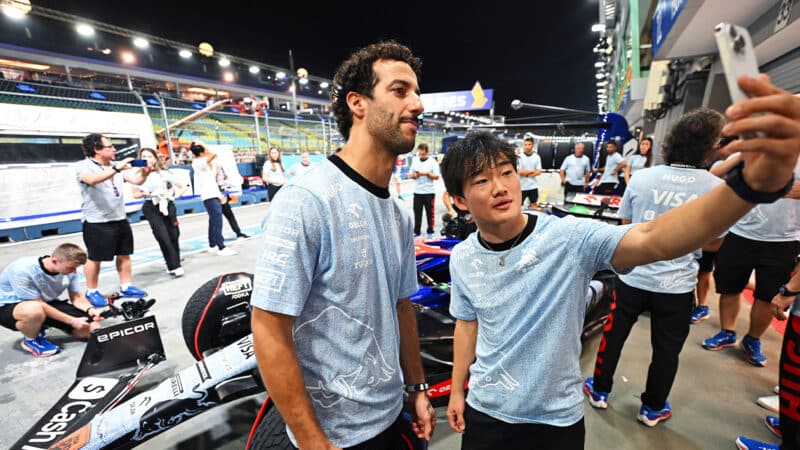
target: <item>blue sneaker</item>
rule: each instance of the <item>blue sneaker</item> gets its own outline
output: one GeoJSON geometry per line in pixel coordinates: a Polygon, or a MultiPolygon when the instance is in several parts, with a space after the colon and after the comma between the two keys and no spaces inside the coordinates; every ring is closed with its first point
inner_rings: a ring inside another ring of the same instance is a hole
{"type": "Polygon", "coordinates": [[[43,331],[40,335],[33,339],[24,338],[21,344],[22,348],[32,353],[34,356],[39,357],[51,356],[60,352],[61,348],[47,340],[43,331]]]}
{"type": "Polygon", "coordinates": [[[780,427],[780,421],[779,417],[773,416],[765,416],[765,423],[768,429],[775,435],[779,438],[782,438],[782,433],[780,427]]]}
{"type": "Polygon", "coordinates": [[[719,350],[723,348],[735,345],[737,337],[736,332],[730,332],[722,330],[714,336],[703,341],[702,345],[705,349],[714,351],[719,350]]]}
{"type": "Polygon", "coordinates": [[[106,298],[103,295],[103,294],[96,290],[90,291],[86,290],[85,295],[86,299],[95,307],[102,307],[107,306],[108,302],[106,298]]]}
{"type": "Polygon", "coordinates": [[[743,436],[739,436],[736,440],[736,445],[739,450],[780,450],[780,446],[759,441],[754,440],[743,436]]]}
{"type": "Polygon", "coordinates": [[[147,294],[144,290],[139,289],[132,285],[130,285],[124,290],[120,289],[120,294],[124,297],[131,297],[140,298],[146,296],[147,294]]]}
{"type": "Polygon", "coordinates": [[[740,344],[741,348],[744,353],[745,359],[754,366],[764,367],[767,359],[765,355],[761,352],[760,345],[760,340],[747,335],[745,335],[740,344]]]}
{"type": "Polygon", "coordinates": [[[608,406],[608,397],[609,393],[605,392],[596,392],[593,387],[593,376],[586,379],[583,385],[583,391],[587,394],[590,404],[595,408],[602,409],[606,409],[608,406]]]}
{"type": "Polygon", "coordinates": [[[690,317],[690,321],[693,325],[701,322],[709,317],[709,307],[705,305],[697,305],[692,312],[690,317]]]}
{"type": "Polygon", "coordinates": [[[642,404],[637,419],[648,427],[655,427],[660,421],[668,419],[671,417],[671,407],[668,401],[666,402],[664,408],[656,412],[646,405],[642,404]]]}

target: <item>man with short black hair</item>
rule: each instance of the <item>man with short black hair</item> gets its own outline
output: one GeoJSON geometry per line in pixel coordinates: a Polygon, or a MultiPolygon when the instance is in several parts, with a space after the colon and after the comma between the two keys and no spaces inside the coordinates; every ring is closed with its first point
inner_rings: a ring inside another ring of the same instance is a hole
{"type": "Polygon", "coordinates": [[[625,272],[632,267],[684,255],[720,235],[758,203],[774,202],[792,186],[792,170],[800,152],[800,126],[791,121],[800,117],[800,105],[791,95],[774,87],[765,79],[740,78],[740,87],[754,98],[735,105],[727,112],[732,121],[723,130],[728,134],[752,133],[758,137],[729,144],[724,150],[747,152],[746,163],[733,170],[723,184],[702,196],[655,217],[652,221],[616,227],[595,220],[528,215],[521,213],[521,192],[516,171],[517,156],[513,148],[490,133],[475,133],[451,145],[441,165],[446,188],[460,208],[468,210],[477,223],[478,231],[453,248],[450,263],[452,282],[450,312],[457,320],[454,336],[452,386],[447,416],[452,430],[465,433],[461,441],[463,449],[534,448],[584,449],[584,434],[580,360],[580,334],[585,306],[584,294],[593,275],[602,268],[625,272]],[[767,112],[764,120],[746,120],[753,113],[767,112]],[[465,406],[465,384],[469,373],[469,391],[465,406]]]}
{"type": "Polygon", "coordinates": [[[128,157],[114,163],[116,149],[110,139],[102,134],[94,133],[86,136],[82,142],[85,159],[76,163],[76,173],[82,197],[83,237],[88,253],[88,259],[84,268],[87,289],[85,296],[92,305],[98,307],[107,305],[107,300],[98,290],[98,280],[101,262],[115,260],[120,284],[120,293],[125,296],[142,297],[147,293],[131,284],[132,272],[130,256],[133,252],[134,246],[133,234],[126,215],[123,191],[125,181],[141,186],[151,171],[149,167],[140,167],[133,171],[130,164],[135,158],[128,157]]]}
{"type": "Polygon", "coordinates": [[[421,232],[421,222],[423,209],[425,210],[428,238],[432,237],[434,230],[433,220],[434,216],[435,188],[433,181],[439,179],[439,166],[435,159],[429,157],[429,150],[428,145],[421,142],[418,146],[418,157],[414,159],[409,170],[408,178],[416,180],[415,184],[413,201],[414,219],[414,232],[415,236],[419,236],[421,232]]]}
{"type": "Polygon", "coordinates": [[[100,327],[97,321],[102,320],[100,313],[81,293],[76,269],[87,261],[87,254],[77,245],[66,243],[56,247],[51,254],[40,257],[24,257],[10,263],[0,274],[0,325],[23,334],[22,348],[38,357],[54,355],[62,349],[46,339],[45,331],[46,327],[55,327],[77,338],[86,339],[91,331],[100,327]],[[59,296],[67,289],[70,301],[59,300],[59,296]],[[89,318],[95,321],[89,323],[89,318]]]}
{"type": "Polygon", "coordinates": [[[519,174],[522,192],[522,201],[524,205],[526,198],[529,202],[529,208],[538,209],[537,204],[539,195],[537,178],[542,172],[542,165],[540,156],[534,149],[534,139],[529,136],[524,139],[523,153],[520,157],[519,162],[519,174]]]}
{"type": "Polygon", "coordinates": [[[625,161],[617,150],[617,143],[614,141],[607,141],[606,148],[607,155],[604,167],[597,170],[602,172],[598,185],[594,190],[595,194],[608,195],[612,195],[619,182],[619,174],[624,171],[626,165],[625,161]]]}

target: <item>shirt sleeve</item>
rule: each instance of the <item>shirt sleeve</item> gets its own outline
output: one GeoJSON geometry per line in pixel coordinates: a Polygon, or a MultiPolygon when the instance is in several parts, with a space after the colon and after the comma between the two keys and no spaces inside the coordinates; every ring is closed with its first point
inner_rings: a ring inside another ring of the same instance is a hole
{"type": "Polygon", "coordinates": [[[566,170],[567,163],[570,157],[568,155],[562,162],[561,167],[560,165],[560,170],[566,170]]]}
{"type": "MultiPolygon", "coordinates": [[[[477,320],[477,315],[468,297],[465,282],[463,278],[462,273],[465,269],[466,260],[461,258],[453,259],[458,249],[454,248],[450,261],[451,282],[450,303],[449,310],[451,315],[457,319],[467,321],[472,321],[477,320]]],[[[469,244],[459,244],[463,246],[469,244]]]]}
{"type": "Polygon", "coordinates": [[[82,292],[78,278],[75,274],[70,274],[69,276],[68,274],[69,280],[69,284],[68,291],[72,293],[78,293],[82,292]]]}
{"type": "Polygon", "coordinates": [[[438,163],[434,160],[431,157],[432,161],[432,173],[436,175],[440,175],[440,167],[438,163]]]}
{"type": "Polygon", "coordinates": [[[297,317],[301,313],[309,296],[317,267],[322,239],[323,224],[320,212],[324,210],[318,199],[305,189],[292,185],[284,187],[285,193],[274,199],[262,224],[262,238],[261,247],[256,259],[254,286],[251,298],[251,305],[265,310],[297,317]]]}
{"type": "Polygon", "coordinates": [[[405,240],[406,244],[403,254],[403,260],[406,264],[402,267],[400,299],[409,297],[419,290],[416,265],[415,248],[413,236],[413,224],[408,217],[400,236],[406,236],[405,240]]]}
{"type": "Polygon", "coordinates": [[[570,241],[577,243],[576,249],[580,252],[581,267],[585,268],[590,275],[602,270],[615,270],[611,263],[614,254],[621,239],[634,225],[615,226],[599,221],[566,217],[560,220],[568,220],[572,222],[572,235],[570,241]]]}
{"type": "Polygon", "coordinates": [[[534,163],[533,168],[533,170],[542,170],[541,162],[541,158],[537,153],[533,159],[534,163]]]}
{"type": "Polygon", "coordinates": [[[583,159],[584,165],[584,174],[588,172],[589,174],[591,171],[591,164],[589,158],[584,155],[583,159]]]}

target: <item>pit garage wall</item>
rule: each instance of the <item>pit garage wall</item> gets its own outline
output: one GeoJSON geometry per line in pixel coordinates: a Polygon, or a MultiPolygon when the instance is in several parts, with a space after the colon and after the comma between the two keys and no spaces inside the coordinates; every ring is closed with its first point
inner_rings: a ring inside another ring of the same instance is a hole
{"type": "MultiPolygon", "coordinates": [[[[800,49],[797,38],[800,21],[800,3],[795,0],[793,6],[791,0],[780,0],[773,4],[759,15],[748,27],[756,47],[756,53],[762,63],[760,70],[768,74],[776,85],[788,91],[796,94],[800,93],[800,49]],[[780,12],[789,11],[785,15],[780,12]]],[[[715,60],[707,71],[694,74],[687,83],[686,93],[681,103],[671,108],[664,117],[655,122],[644,120],[641,115],[636,96],[632,96],[633,101],[627,111],[619,111],[626,116],[633,129],[636,123],[640,123],[646,134],[653,137],[655,163],[663,162],[660,153],[660,149],[669,128],[680,115],[699,106],[704,106],[723,112],[731,104],[727,86],[720,62],[714,54],[715,60]]],[[[705,55],[687,55],[688,58],[697,58],[705,55]]]]}

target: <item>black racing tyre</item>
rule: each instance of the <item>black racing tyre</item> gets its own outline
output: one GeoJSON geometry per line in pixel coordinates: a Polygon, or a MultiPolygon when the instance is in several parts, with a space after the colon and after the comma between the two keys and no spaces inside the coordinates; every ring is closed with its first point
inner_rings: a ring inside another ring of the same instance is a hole
{"type": "MultiPolygon", "coordinates": [[[[257,426],[246,450],[297,450],[292,444],[286,431],[286,425],[284,420],[277,409],[273,404],[269,404],[267,411],[257,426]]],[[[425,448],[421,440],[413,433],[410,422],[403,420],[401,430],[404,450],[421,450],[425,448]]]]}
{"type": "Polygon", "coordinates": [[[294,450],[296,449],[292,444],[286,431],[286,425],[284,420],[276,407],[272,403],[260,422],[259,422],[253,435],[247,450],[294,450]]]}
{"type": "Polygon", "coordinates": [[[249,304],[252,291],[253,278],[252,274],[240,272],[221,275],[214,278],[205,283],[192,294],[185,306],[182,316],[182,329],[185,342],[190,353],[198,360],[203,359],[203,353],[209,350],[223,347],[250,333],[250,313],[249,304]]]}

